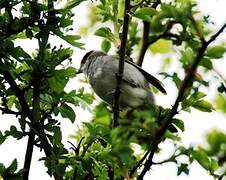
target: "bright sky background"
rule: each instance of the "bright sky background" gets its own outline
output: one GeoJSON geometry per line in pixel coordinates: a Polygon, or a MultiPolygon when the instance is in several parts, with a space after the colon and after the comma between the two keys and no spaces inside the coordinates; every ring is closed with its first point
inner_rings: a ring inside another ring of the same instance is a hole
{"type": "MultiPolygon", "coordinates": [[[[210,113],[202,113],[193,109],[191,113],[183,113],[180,117],[185,120],[185,131],[182,135],[182,143],[187,146],[192,145],[204,144],[204,136],[206,132],[214,128],[218,128],[222,130],[226,131],[226,126],[225,124],[226,116],[218,112],[210,113]]],[[[153,166],[152,170],[145,178],[146,180],[150,179],[161,180],[194,180],[198,179],[205,180],[213,180],[196,162],[191,167],[190,176],[182,175],[178,177],[176,175],[176,167],[171,163],[160,166],[153,166]]],[[[19,141],[9,138],[0,147],[0,162],[6,165],[6,166],[10,164],[14,158],[17,158],[20,167],[22,167],[26,148],[27,138],[19,141]]],[[[217,30],[226,20],[226,0],[199,0],[199,6],[203,13],[211,15],[211,20],[216,24],[212,27],[217,30]]],[[[69,140],[68,135],[74,133],[81,121],[86,121],[91,118],[91,114],[80,109],[81,108],[76,108],[76,113],[77,115],[76,122],[73,126],[69,121],[63,118],[62,123],[63,140],[67,149],[71,146],[66,142],[69,140]]],[[[46,180],[52,179],[46,174],[46,169],[43,164],[44,163],[37,160],[44,155],[35,147],[33,156],[30,175],[30,179],[33,180],[39,179],[46,180]]],[[[82,50],[75,49],[73,59],[73,63],[75,67],[79,67],[80,61],[85,52],[92,49],[99,49],[100,40],[101,39],[92,35],[85,39],[81,39],[86,43],[86,51],[82,50]]],[[[174,103],[176,92],[171,87],[171,85],[164,82],[167,89],[168,95],[164,96],[161,95],[156,98],[158,104],[169,107],[174,103]]],[[[85,8],[88,3],[85,2],[75,10],[75,23],[76,21],[75,29],[82,25],[86,24],[88,19],[87,12],[85,8]]],[[[8,115],[0,115],[0,130],[4,132],[7,129],[12,125],[18,125],[16,118],[8,115]]],[[[160,65],[156,59],[161,58],[160,56],[156,56],[154,60],[144,62],[144,68],[152,74],[156,73],[160,65]],[[156,67],[150,69],[147,67],[156,67]]],[[[160,145],[164,149],[161,157],[156,157],[158,160],[167,158],[172,151],[171,143],[167,142],[160,145]]],[[[215,68],[218,69],[226,78],[226,71],[223,70],[226,68],[226,59],[223,60],[215,61],[215,68]]],[[[33,41],[27,40],[26,42],[22,42],[26,50],[34,49],[38,45],[33,41]]],[[[69,83],[68,89],[73,89],[79,86],[76,78],[69,83]]],[[[52,43],[58,45],[64,43],[55,39],[51,39],[52,43]]],[[[209,99],[213,98],[213,89],[207,92],[209,99]]],[[[226,42],[226,32],[219,39],[226,42]]],[[[148,55],[144,58],[147,59],[152,58],[148,55]]]]}

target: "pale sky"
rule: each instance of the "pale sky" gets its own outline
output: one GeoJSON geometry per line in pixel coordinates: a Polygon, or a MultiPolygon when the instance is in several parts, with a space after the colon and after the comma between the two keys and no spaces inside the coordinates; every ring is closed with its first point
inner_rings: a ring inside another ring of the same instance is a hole
{"type": "MultiPolygon", "coordinates": [[[[185,146],[203,144],[204,142],[204,136],[206,132],[214,128],[218,128],[222,130],[226,131],[225,118],[226,116],[218,112],[208,113],[204,113],[194,110],[190,113],[184,113],[179,116],[185,120],[185,132],[182,133],[182,142],[185,146]]],[[[196,163],[191,165],[190,176],[182,175],[178,177],[176,175],[176,167],[172,164],[166,164],[159,166],[153,166],[152,170],[145,177],[146,180],[150,179],[161,180],[194,180],[198,179],[203,180],[213,180],[213,178],[208,175],[207,172],[196,163]]],[[[22,167],[26,148],[27,138],[19,141],[9,138],[0,147],[0,162],[6,165],[7,167],[14,158],[17,158],[20,167],[22,167]]],[[[199,6],[203,13],[211,15],[211,19],[216,25],[212,27],[217,30],[226,20],[226,0],[199,0],[199,6]]],[[[69,140],[68,135],[74,133],[81,121],[90,119],[92,115],[88,112],[85,112],[79,108],[76,108],[76,113],[77,115],[76,122],[73,126],[68,119],[62,119],[61,124],[62,122],[63,141],[67,149],[71,146],[66,142],[69,140]]],[[[47,180],[51,179],[47,174],[43,162],[37,160],[43,156],[36,147],[34,150],[30,174],[30,180],[34,180],[38,179],[47,180]]],[[[82,39],[86,44],[86,51],[82,50],[75,49],[73,59],[73,63],[75,67],[78,67],[81,59],[85,52],[92,49],[100,49],[99,43],[100,38],[90,35],[87,39],[82,39]]],[[[160,95],[156,97],[157,104],[170,107],[174,102],[176,93],[171,86],[170,83],[164,82],[168,92],[167,96],[160,95]]],[[[88,3],[85,2],[75,10],[75,17],[76,27],[74,28],[87,23],[87,13],[84,9],[88,3]],[[82,23],[81,20],[85,20],[82,23]]],[[[11,126],[9,125],[18,125],[16,118],[8,115],[0,115],[0,122],[1,125],[0,130],[3,132],[11,126]]],[[[158,61],[154,61],[154,60],[162,57],[157,56],[151,61],[145,61],[144,68],[151,73],[154,74],[158,71],[159,66],[158,61]],[[146,67],[154,67],[158,67],[155,69],[149,69],[146,67]]],[[[156,157],[156,161],[160,159],[165,159],[172,151],[172,147],[171,143],[167,142],[160,145],[162,146],[163,152],[160,157],[156,157]]],[[[226,60],[224,59],[216,61],[215,66],[226,78],[226,71],[222,70],[222,67],[226,68],[226,60]]],[[[30,50],[38,46],[33,40],[32,43],[27,42],[19,42],[25,44],[25,49],[30,50]],[[29,43],[29,46],[26,45],[29,43]]],[[[67,88],[72,89],[77,88],[77,79],[72,80],[67,88]]],[[[213,98],[214,90],[207,92],[209,99],[213,98]]],[[[55,44],[66,44],[61,41],[57,41],[53,39],[50,40],[55,44]]],[[[218,39],[225,41],[226,43],[226,33],[218,39]]],[[[147,55],[144,59],[152,58],[147,55]]]]}

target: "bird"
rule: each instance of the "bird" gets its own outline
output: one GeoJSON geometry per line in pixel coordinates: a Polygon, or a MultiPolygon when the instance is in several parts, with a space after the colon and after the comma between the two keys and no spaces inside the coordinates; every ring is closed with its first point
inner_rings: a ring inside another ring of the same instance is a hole
{"type": "MultiPolygon", "coordinates": [[[[114,98],[114,94],[116,86],[116,73],[118,73],[119,57],[117,56],[109,55],[101,51],[93,50],[86,53],[83,57],[81,61],[80,67],[77,72],[77,74],[84,73],[89,83],[96,94],[104,101],[111,106],[113,106],[114,98]]],[[[124,70],[120,87],[121,94],[120,95],[120,109],[129,108],[137,108],[143,106],[147,104],[154,104],[154,97],[149,87],[149,83],[155,87],[160,91],[166,95],[166,91],[161,83],[158,79],[153,76],[131,61],[126,58],[124,66],[124,70]]]]}

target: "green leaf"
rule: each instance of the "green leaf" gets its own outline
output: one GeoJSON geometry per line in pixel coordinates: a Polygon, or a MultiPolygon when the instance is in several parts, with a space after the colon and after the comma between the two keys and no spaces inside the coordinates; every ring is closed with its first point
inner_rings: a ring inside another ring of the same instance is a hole
{"type": "Polygon", "coordinates": [[[65,87],[69,80],[69,78],[71,78],[75,77],[76,73],[76,69],[72,67],[68,67],[67,69],[63,69],[57,70],[54,71],[52,77],[48,79],[49,84],[52,90],[59,93],[63,91],[65,87]]]}
{"type": "Polygon", "coordinates": [[[218,162],[216,159],[211,158],[210,162],[210,166],[209,171],[210,169],[211,174],[215,174],[214,173],[218,168],[219,167],[218,162]]]}
{"type": "Polygon", "coordinates": [[[7,167],[7,171],[10,173],[14,173],[17,169],[18,166],[17,159],[14,159],[10,165],[11,166],[7,167]]]}
{"type": "Polygon", "coordinates": [[[192,103],[192,107],[193,107],[201,111],[206,112],[213,112],[211,111],[215,109],[214,108],[209,102],[202,100],[200,100],[198,101],[193,104],[192,103]]]}
{"type": "Polygon", "coordinates": [[[60,127],[54,127],[53,132],[54,132],[54,136],[53,134],[55,144],[61,144],[62,137],[62,133],[60,127]]]}
{"type": "Polygon", "coordinates": [[[159,40],[151,45],[150,48],[149,48],[152,53],[157,54],[157,53],[164,54],[169,53],[172,49],[172,45],[171,41],[166,40],[162,39],[159,40]]]}
{"type": "Polygon", "coordinates": [[[52,29],[53,33],[57,35],[57,36],[61,38],[73,46],[81,49],[84,49],[84,43],[77,42],[77,40],[78,40],[82,37],[78,35],[64,35],[63,32],[59,31],[61,30],[56,29],[52,29]]]}
{"type": "Polygon", "coordinates": [[[216,108],[220,110],[224,113],[226,113],[226,95],[221,94],[217,97],[216,98],[215,100],[216,108]]]}
{"type": "Polygon", "coordinates": [[[64,164],[60,163],[56,165],[55,170],[56,168],[56,173],[61,176],[63,177],[65,175],[66,165],[67,164],[64,164]]]}
{"type": "Polygon", "coordinates": [[[70,119],[70,120],[73,124],[75,120],[75,113],[73,109],[71,107],[64,103],[63,105],[58,108],[58,109],[61,114],[63,118],[67,118],[70,119]]]}
{"type": "Polygon", "coordinates": [[[209,160],[208,156],[204,151],[200,150],[197,150],[192,152],[192,156],[196,161],[197,159],[197,161],[204,169],[209,170],[210,164],[210,158],[209,160]]]}
{"type": "Polygon", "coordinates": [[[110,50],[111,46],[111,44],[108,40],[104,39],[101,44],[101,48],[103,52],[104,51],[106,53],[110,50]]]}
{"type": "Polygon", "coordinates": [[[65,69],[64,72],[64,76],[67,77],[72,78],[76,76],[76,69],[73,67],[69,67],[65,69]]]}
{"type": "Polygon", "coordinates": [[[187,48],[186,50],[181,52],[181,57],[180,61],[181,61],[183,65],[187,66],[188,65],[193,61],[194,57],[194,53],[192,49],[191,48],[187,48]]]}
{"type": "Polygon", "coordinates": [[[202,92],[198,91],[198,92],[193,93],[189,98],[188,100],[192,102],[194,102],[201,99],[206,96],[206,94],[202,92]]]}
{"type": "Polygon", "coordinates": [[[213,67],[212,60],[211,62],[210,58],[205,57],[203,58],[202,59],[200,63],[200,65],[204,67],[209,70],[211,70],[213,67]]]}
{"type": "Polygon", "coordinates": [[[179,88],[181,84],[181,80],[178,76],[178,74],[174,72],[172,75],[169,74],[165,72],[162,72],[158,74],[165,76],[163,77],[167,78],[172,78],[172,79],[175,84],[177,88],[179,88]]]}
{"type": "Polygon", "coordinates": [[[218,89],[218,92],[223,93],[225,93],[226,95],[226,85],[225,87],[224,83],[220,83],[222,84],[218,87],[217,91],[218,89]]]}
{"type": "Polygon", "coordinates": [[[1,131],[0,132],[0,145],[6,140],[6,136],[3,135],[1,131]]]}
{"type": "Polygon", "coordinates": [[[53,104],[55,102],[53,97],[51,95],[47,94],[41,94],[40,96],[41,102],[46,103],[53,104]]]}
{"type": "Polygon", "coordinates": [[[0,175],[1,175],[5,172],[6,168],[4,165],[5,164],[0,163],[0,175]]]}
{"type": "Polygon", "coordinates": [[[31,29],[29,28],[27,28],[26,31],[26,37],[30,39],[34,38],[33,37],[33,33],[31,29]]]}
{"type": "Polygon", "coordinates": [[[22,60],[26,59],[30,59],[31,58],[29,54],[24,51],[19,45],[18,47],[14,47],[10,53],[10,55],[16,59],[21,62],[22,60]]]}
{"type": "Polygon", "coordinates": [[[211,58],[218,59],[222,58],[224,54],[226,51],[226,47],[222,46],[214,46],[216,47],[212,47],[208,48],[205,55],[211,58]]]}
{"type": "Polygon", "coordinates": [[[135,11],[134,16],[145,21],[150,22],[153,15],[155,15],[157,13],[156,9],[148,7],[144,7],[142,8],[141,8],[135,11]]]}
{"type": "Polygon", "coordinates": [[[88,111],[92,112],[92,110],[90,106],[90,105],[93,101],[93,95],[88,93],[84,93],[82,89],[81,88],[77,94],[75,90],[74,90],[68,93],[63,96],[63,100],[67,101],[66,102],[74,104],[76,106],[80,105],[83,109],[87,109],[88,111]]]}
{"type": "Polygon", "coordinates": [[[172,123],[182,131],[186,130],[185,129],[183,120],[179,119],[174,119],[173,118],[172,123]]]}
{"type": "Polygon", "coordinates": [[[10,96],[7,102],[7,105],[9,109],[11,109],[17,99],[16,96],[10,96]]]}
{"type": "Polygon", "coordinates": [[[182,172],[188,175],[189,173],[188,164],[182,163],[181,163],[178,168],[177,171],[177,175],[180,175],[182,172]]]}
{"type": "Polygon", "coordinates": [[[23,132],[18,131],[16,127],[12,125],[10,126],[10,130],[8,131],[9,130],[5,131],[5,136],[11,136],[18,139],[18,140],[22,138],[23,136],[23,132]]]}
{"type": "Polygon", "coordinates": [[[180,141],[181,138],[176,134],[171,132],[168,130],[167,130],[164,135],[165,138],[172,139],[174,141],[180,141]]]}
{"type": "Polygon", "coordinates": [[[117,37],[112,33],[110,28],[106,27],[102,27],[98,29],[94,34],[97,36],[103,37],[112,42],[115,44],[118,44],[118,40],[119,41],[117,37]]]}
{"type": "Polygon", "coordinates": [[[79,5],[81,3],[87,0],[67,0],[67,2],[65,6],[61,9],[59,11],[63,12],[68,11],[79,5]]]}

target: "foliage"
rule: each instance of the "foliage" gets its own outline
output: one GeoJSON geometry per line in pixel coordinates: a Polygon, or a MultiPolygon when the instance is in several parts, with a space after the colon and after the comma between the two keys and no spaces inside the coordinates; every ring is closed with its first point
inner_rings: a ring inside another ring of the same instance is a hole
{"type": "MultiPolygon", "coordinates": [[[[176,0],[168,1],[152,0],[142,1],[101,0],[90,4],[90,29],[95,29],[95,35],[102,38],[101,49],[105,52],[113,51],[118,52],[121,44],[124,17],[125,3],[130,2],[128,12],[129,17],[128,36],[125,48],[126,55],[134,57],[139,53],[136,63],[141,66],[146,52],[149,51],[152,55],[161,54],[165,62],[164,67],[159,74],[174,84],[178,94],[177,100],[171,109],[152,104],[137,109],[120,112],[119,123],[117,127],[111,128],[112,113],[105,103],[97,104],[94,109],[89,108],[94,99],[92,94],[88,93],[82,88],[68,92],[65,88],[71,78],[76,77],[77,70],[71,65],[73,50],[77,48],[84,49],[84,44],[79,41],[81,36],[73,33],[73,9],[78,7],[85,0],[70,0],[66,1],[54,0],[36,1],[14,0],[1,0],[0,5],[0,103],[1,114],[10,114],[16,117],[20,126],[12,126],[4,132],[0,132],[0,144],[4,143],[10,136],[18,140],[28,137],[24,166],[20,170],[16,159],[7,167],[0,162],[0,176],[5,179],[28,179],[29,171],[34,145],[46,154],[39,159],[44,161],[47,168],[47,173],[55,179],[129,179],[133,178],[142,179],[152,165],[158,165],[170,162],[176,164],[178,177],[181,173],[189,174],[189,165],[196,161],[214,177],[221,179],[225,174],[226,170],[224,166],[225,158],[225,134],[216,130],[207,135],[208,148],[198,147],[182,147],[180,141],[180,135],[186,128],[178,113],[189,112],[194,108],[205,113],[209,113],[217,109],[226,112],[225,83],[223,79],[215,79],[219,85],[216,91],[215,107],[206,97],[205,90],[211,86],[209,79],[203,78],[207,74],[215,74],[213,64],[215,60],[223,58],[226,51],[223,43],[210,44],[222,33],[225,25],[218,31],[212,33],[208,27],[211,22],[197,10],[197,4],[191,0],[176,0]],[[74,107],[79,106],[93,113],[93,118],[90,122],[84,123],[82,128],[75,134],[76,145],[71,143],[71,150],[66,149],[62,141],[62,134],[60,123],[62,118],[68,119],[73,124],[77,115],[74,107]],[[159,162],[152,161],[153,156],[157,153],[161,153],[161,149],[158,145],[166,140],[170,140],[175,146],[175,152],[166,160],[159,162]],[[32,42],[37,42],[38,46],[35,52],[28,52],[21,46],[16,45],[17,41],[22,39],[28,39],[32,42]],[[53,36],[63,40],[68,43],[68,47],[61,46],[57,47],[49,43],[49,38],[53,36]],[[177,54],[178,70],[171,72],[168,67],[173,63],[170,59],[171,54],[177,54]],[[180,161],[179,156],[186,156],[187,162],[180,161]],[[61,1],[65,6],[57,6],[61,1]]],[[[86,33],[90,35],[91,31],[86,29],[86,33]]]]}

